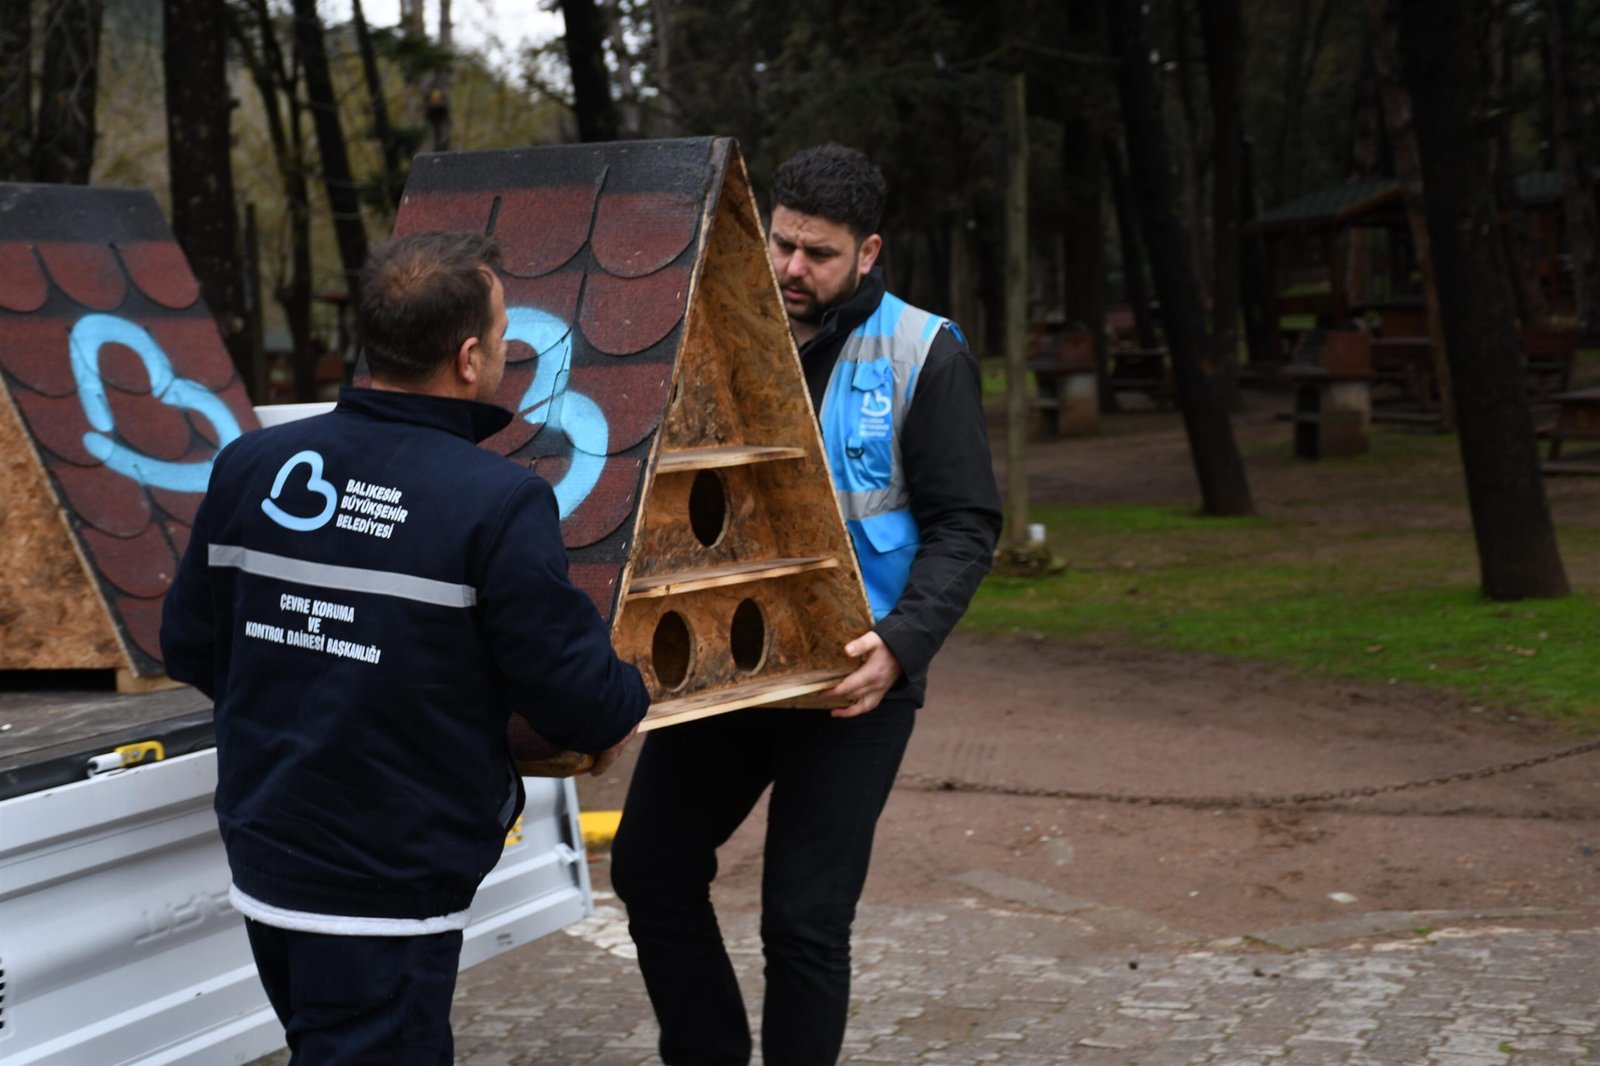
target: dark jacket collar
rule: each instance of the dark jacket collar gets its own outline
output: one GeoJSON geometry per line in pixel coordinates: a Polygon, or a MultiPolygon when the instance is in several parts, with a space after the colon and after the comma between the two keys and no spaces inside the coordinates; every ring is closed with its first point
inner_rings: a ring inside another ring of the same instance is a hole
{"type": "Polygon", "coordinates": [[[405,422],[441,430],[478,443],[507,426],[514,417],[512,413],[498,406],[477,401],[434,396],[425,394],[345,386],[340,389],[338,410],[361,414],[387,421],[405,422]]]}

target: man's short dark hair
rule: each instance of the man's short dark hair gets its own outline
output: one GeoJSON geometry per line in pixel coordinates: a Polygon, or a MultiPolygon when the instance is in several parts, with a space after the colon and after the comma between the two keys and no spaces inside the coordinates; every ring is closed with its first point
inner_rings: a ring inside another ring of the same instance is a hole
{"type": "Polygon", "coordinates": [[[774,208],[780,206],[802,214],[818,216],[845,225],[858,240],[878,232],[886,195],[886,184],[881,172],[862,152],[833,143],[801,150],[784,162],[774,176],[771,195],[774,208]]]}
{"type": "Polygon", "coordinates": [[[367,365],[373,377],[407,383],[425,381],[453,358],[466,338],[485,337],[492,326],[490,270],[500,265],[500,249],[496,238],[473,232],[422,232],[398,238],[374,249],[360,274],[357,320],[367,365]]]}

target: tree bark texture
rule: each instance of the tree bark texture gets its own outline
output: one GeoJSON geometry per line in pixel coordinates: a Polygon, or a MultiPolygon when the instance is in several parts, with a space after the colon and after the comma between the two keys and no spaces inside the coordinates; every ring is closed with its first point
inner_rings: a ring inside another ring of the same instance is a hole
{"type": "Polygon", "coordinates": [[[0,0],[0,180],[25,181],[32,179],[32,78],[31,67],[32,43],[31,0],[0,0]]]}
{"type": "Polygon", "coordinates": [[[405,174],[401,164],[399,146],[393,130],[370,32],[360,0],[352,0],[352,19],[365,82],[372,110],[374,135],[379,145],[384,163],[384,173],[382,188],[385,208],[391,213],[397,209],[404,188],[405,174]]]}
{"type": "Polygon", "coordinates": [[[1082,323],[1094,339],[1099,388],[1098,406],[1105,411],[1113,410],[1106,342],[1106,299],[1103,207],[1104,197],[1103,165],[1097,147],[1097,137],[1089,119],[1080,116],[1063,116],[1062,156],[1066,264],[1063,303],[1066,319],[1082,323]]]}
{"type": "Polygon", "coordinates": [[[1005,129],[1007,146],[1005,200],[1005,348],[1007,379],[1007,397],[1005,530],[1008,548],[1021,549],[1027,547],[1028,503],[1026,440],[1028,421],[1028,402],[1026,397],[1029,281],[1027,102],[1024,74],[1012,75],[1005,96],[1005,129]]]}
{"type": "Polygon", "coordinates": [[[314,400],[315,355],[311,342],[311,267],[309,182],[300,106],[297,91],[299,65],[297,48],[293,65],[286,60],[266,0],[248,0],[256,30],[254,38],[246,31],[241,18],[233,22],[234,39],[259,93],[287,207],[288,266],[284,266],[280,252],[278,279],[273,295],[284,311],[291,337],[294,397],[303,402],[314,400]]]}
{"type": "Polygon", "coordinates": [[[164,0],[163,59],[173,231],[200,283],[201,291],[237,369],[247,382],[253,378],[238,237],[239,230],[230,154],[231,100],[227,82],[226,49],[227,23],[223,0],[164,0]]]}
{"type": "Polygon", "coordinates": [[[1543,0],[1549,61],[1554,145],[1563,198],[1567,248],[1571,255],[1574,302],[1580,335],[1590,342],[1600,339],[1600,223],[1597,218],[1593,164],[1583,139],[1581,90],[1578,77],[1572,0],[1543,0]]]}
{"type": "Polygon", "coordinates": [[[1274,282],[1269,273],[1263,241],[1260,235],[1248,231],[1247,226],[1257,215],[1257,205],[1253,143],[1246,139],[1240,143],[1240,219],[1241,237],[1240,292],[1248,359],[1259,365],[1274,364],[1282,361],[1282,352],[1277,348],[1276,332],[1269,320],[1269,307],[1272,294],[1268,289],[1274,282]]]}
{"type": "Polygon", "coordinates": [[[1490,123],[1489,157],[1496,202],[1501,222],[1501,233],[1511,271],[1519,321],[1525,329],[1544,326],[1548,318],[1548,310],[1537,271],[1537,260],[1527,218],[1517,197],[1510,129],[1512,113],[1512,58],[1509,43],[1509,0],[1488,0],[1489,9],[1484,50],[1489,72],[1489,84],[1485,111],[1490,123]]]}
{"type": "Polygon", "coordinates": [[[44,31],[44,54],[39,86],[40,97],[33,157],[33,180],[46,183],[89,184],[94,155],[99,43],[103,12],[102,0],[49,0],[44,31]]]}
{"type": "Polygon", "coordinates": [[[1190,59],[1194,50],[1190,40],[1190,0],[1175,0],[1172,9],[1174,34],[1171,61],[1173,65],[1172,74],[1177,83],[1176,129],[1179,139],[1178,167],[1181,178],[1181,222],[1189,244],[1189,255],[1204,302],[1211,285],[1210,272],[1211,264],[1208,254],[1201,191],[1203,183],[1202,169],[1206,155],[1201,146],[1201,124],[1195,99],[1190,59]]]}
{"type": "Polygon", "coordinates": [[[330,75],[321,22],[316,10],[316,0],[293,0],[296,40],[304,71],[308,103],[311,110],[326,189],[348,292],[353,304],[357,294],[359,272],[367,257],[367,239],[330,75]]]}
{"type": "Polygon", "coordinates": [[[1241,218],[1241,152],[1244,134],[1242,114],[1242,72],[1245,61],[1244,27],[1238,0],[1200,0],[1199,9],[1213,119],[1213,232],[1215,264],[1212,294],[1212,355],[1225,382],[1232,387],[1239,343],[1240,284],[1242,239],[1241,218]]]}
{"type": "Polygon", "coordinates": [[[1459,438],[1485,594],[1497,600],[1563,596],[1568,590],[1541,473],[1531,411],[1517,346],[1514,299],[1497,220],[1485,139],[1476,119],[1487,77],[1479,45],[1483,6],[1467,10],[1453,0],[1405,0],[1395,5],[1398,59],[1411,104],[1426,194],[1427,227],[1432,238],[1439,295],[1460,422],[1459,438]]]}
{"type": "Polygon", "coordinates": [[[1130,156],[1130,168],[1174,373],[1175,381],[1202,498],[1202,511],[1209,516],[1235,516],[1255,513],[1248,478],[1217,383],[1215,363],[1207,350],[1202,309],[1182,227],[1174,215],[1166,146],[1154,105],[1154,86],[1143,31],[1139,24],[1140,0],[1106,0],[1106,22],[1130,156]]]}
{"type": "Polygon", "coordinates": [[[1412,101],[1404,82],[1397,50],[1397,10],[1412,0],[1369,0],[1368,7],[1372,32],[1375,66],[1378,74],[1384,117],[1404,198],[1409,229],[1418,270],[1422,280],[1443,429],[1452,428],[1455,423],[1454,396],[1450,381],[1451,365],[1448,355],[1448,340],[1442,327],[1431,236],[1425,214],[1425,184],[1412,116],[1412,101]]]}
{"type": "Polygon", "coordinates": [[[1141,349],[1155,349],[1160,343],[1154,318],[1136,201],[1123,164],[1121,149],[1113,137],[1102,140],[1103,155],[1110,186],[1121,251],[1125,296],[1134,317],[1136,342],[1141,349]]]}
{"type": "Polygon", "coordinates": [[[565,26],[565,45],[573,82],[575,114],[580,142],[616,140],[619,134],[620,122],[616,106],[612,98],[604,54],[605,31],[601,14],[593,0],[560,0],[565,26]]]}

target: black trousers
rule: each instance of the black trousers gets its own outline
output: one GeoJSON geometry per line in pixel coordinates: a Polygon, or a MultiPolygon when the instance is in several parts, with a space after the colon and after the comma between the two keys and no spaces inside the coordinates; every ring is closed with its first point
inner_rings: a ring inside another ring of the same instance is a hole
{"type": "Polygon", "coordinates": [[[850,930],[867,871],[876,823],[888,796],[913,727],[916,707],[908,701],[887,700],[867,715],[841,720],[819,710],[755,708],[652,732],[643,745],[612,851],[612,884],[626,906],[646,987],[661,1027],[660,1054],[667,1066],[746,1066],[753,1047],[743,1002],[708,893],[717,870],[716,851],[743,821],[768,785],[772,785],[763,869],[761,930],[766,979],[761,1042],[766,1066],[830,1066],[838,1060],[848,1014],[850,977],[850,930]]]}
{"type": "Polygon", "coordinates": [[[246,919],[246,928],[259,973],[270,1002],[285,1030],[293,1066],[449,1066],[453,1061],[453,1041],[449,1017],[463,937],[461,931],[413,937],[340,936],[290,931],[246,919]]]}

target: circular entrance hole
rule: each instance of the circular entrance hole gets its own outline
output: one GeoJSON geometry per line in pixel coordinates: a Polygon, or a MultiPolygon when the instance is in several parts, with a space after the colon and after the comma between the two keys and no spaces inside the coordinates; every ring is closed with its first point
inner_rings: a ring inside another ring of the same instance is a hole
{"type": "Polygon", "coordinates": [[[693,653],[690,630],[683,616],[676,612],[668,611],[662,615],[658,622],[652,639],[651,662],[655,676],[664,689],[675,690],[686,682],[691,668],[693,653]]]}
{"type": "Polygon", "coordinates": [[[752,672],[759,668],[765,656],[767,639],[764,616],[759,605],[752,599],[745,599],[739,603],[734,612],[730,627],[730,648],[736,668],[746,672],[752,672]]]}
{"type": "Polygon", "coordinates": [[[706,547],[714,546],[722,536],[727,522],[727,502],[724,484],[720,475],[711,470],[703,470],[696,474],[690,490],[688,504],[690,524],[696,538],[706,547]]]}

